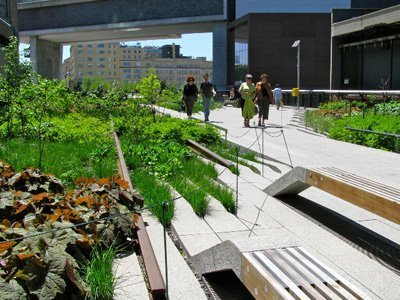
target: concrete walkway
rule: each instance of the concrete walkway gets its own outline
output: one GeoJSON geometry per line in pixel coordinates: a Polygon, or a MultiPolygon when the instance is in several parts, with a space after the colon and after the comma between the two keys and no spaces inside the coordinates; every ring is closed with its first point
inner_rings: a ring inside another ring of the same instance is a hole
{"type": "MultiPolygon", "coordinates": [[[[172,222],[173,231],[182,244],[187,254],[196,262],[202,261],[202,255],[210,258],[210,250],[228,239],[244,246],[247,250],[257,243],[265,245],[276,243],[276,238],[280,236],[296,245],[303,245],[314,255],[324,263],[358,287],[372,299],[400,299],[400,277],[390,270],[358,250],[352,245],[303,216],[275,198],[267,196],[263,191],[269,184],[290,170],[290,161],[280,129],[267,127],[264,136],[264,151],[261,144],[261,128],[244,128],[239,109],[227,107],[211,112],[210,120],[218,126],[228,129],[228,140],[241,145],[266,154],[268,167],[264,167],[264,178],[242,166],[239,181],[239,202],[237,218],[226,212],[212,200],[210,214],[203,219],[198,218],[185,201],[177,202],[175,216],[172,222]]],[[[293,165],[306,167],[331,166],[398,188],[400,184],[400,155],[388,152],[328,139],[324,136],[305,129],[300,120],[303,110],[296,110],[286,107],[280,112],[271,107],[270,125],[282,125],[293,165]]],[[[371,230],[395,243],[400,244],[400,226],[314,188],[301,192],[301,196],[333,210],[371,230]]],[[[236,190],[236,176],[225,170],[218,180],[236,190]]],[[[174,116],[185,118],[184,114],[160,109],[174,116]]],[[[210,271],[219,264],[215,263],[212,267],[197,266],[199,270],[206,269],[210,271]]],[[[202,119],[202,114],[197,114],[197,118],[202,119]]],[[[223,167],[217,166],[218,170],[223,171],[223,167]]],[[[260,171],[262,166],[255,164],[260,171]]],[[[215,261],[223,258],[216,256],[215,261]]]]}

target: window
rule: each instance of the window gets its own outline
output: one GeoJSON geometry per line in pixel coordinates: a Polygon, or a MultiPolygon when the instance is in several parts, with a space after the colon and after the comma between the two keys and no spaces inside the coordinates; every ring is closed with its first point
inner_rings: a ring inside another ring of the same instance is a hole
{"type": "Polygon", "coordinates": [[[105,68],[105,65],[103,64],[97,64],[97,67],[101,68],[105,68]]]}
{"type": "Polygon", "coordinates": [[[105,47],[104,43],[101,43],[97,45],[97,48],[104,48],[105,47]]]}
{"type": "Polygon", "coordinates": [[[88,65],[89,68],[93,67],[93,64],[91,63],[89,64],[88,65]]]}
{"type": "Polygon", "coordinates": [[[104,72],[102,71],[98,71],[97,74],[99,76],[103,76],[104,74],[104,72]]]}
{"type": "Polygon", "coordinates": [[[77,66],[79,67],[77,68],[83,68],[83,64],[81,63],[80,62],[77,66]]]}
{"type": "Polygon", "coordinates": [[[124,74],[123,77],[125,79],[130,79],[131,77],[131,75],[129,74],[124,74]]]}
{"type": "Polygon", "coordinates": [[[78,50],[77,52],[78,56],[79,54],[83,54],[83,50],[78,50]]]}
{"type": "Polygon", "coordinates": [[[103,50],[99,50],[98,49],[97,54],[105,54],[105,51],[103,50]]]}
{"type": "Polygon", "coordinates": [[[92,76],[93,74],[93,72],[92,71],[88,71],[88,75],[92,76]]]}
{"type": "Polygon", "coordinates": [[[88,48],[92,48],[94,46],[92,44],[88,44],[87,46],[88,48]]]}
{"type": "Polygon", "coordinates": [[[130,73],[131,71],[131,69],[129,68],[125,68],[127,69],[123,69],[123,73],[130,73]]]}
{"type": "Polygon", "coordinates": [[[97,60],[99,62],[104,62],[105,61],[105,57],[98,57],[97,60]]]}
{"type": "Polygon", "coordinates": [[[83,62],[83,58],[82,57],[78,57],[78,61],[77,59],[78,62],[83,62]]]}
{"type": "Polygon", "coordinates": [[[130,62],[123,62],[123,66],[125,67],[129,67],[130,66],[130,62]]]}
{"type": "Polygon", "coordinates": [[[84,72],[80,71],[79,73],[78,71],[78,76],[83,76],[84,74],[84,72]]]}
{"type": "Polygon", "coordinates": [[[87,54],[93,54],[95,52],[93,50],[89,50],[88,49],[87,54]]]}
{"type": "Polygon", "coordinates": [[[92,62],[93,61],[93,57],[88,57],[87,60],[88,62],[92,62]]]}

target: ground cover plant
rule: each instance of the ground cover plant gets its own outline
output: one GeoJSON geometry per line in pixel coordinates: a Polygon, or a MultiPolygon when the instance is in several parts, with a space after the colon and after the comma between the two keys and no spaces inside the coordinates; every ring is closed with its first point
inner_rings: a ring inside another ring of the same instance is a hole
{"type": "MultiPolygon", "coordinates": [[[[122,203],[127,200],[132,201],[134,197],[127,190],[128,184],[118,177],[97,179],[82,179],[77,180],[75,189],[67,192],[59,179],[51,175],[47,175],[36,169],[27,169],[17,174],[10,165],[0,161],[0,191],[1,195],[0,214],[0,299],[54,299],[63,295],[80,299],[94,296],[87,282],[83,281],[80,265],[86,261],[90,254],[94,245],[103,249],[111,246],[125,244],[128,238],[135,239],[135,225],[136,215],[130,212],[122,203]]],[[[99,299],[112,299],[112,297],[99,297],[99,299]]]]}
{"type": "MultiPolygon", "coordinates": [[[[114,146],[109,140],[108,143],[100,144],[93,142],[78,143],[72,142],[54,142],[46,144],[45,153],[42,166],[42,170],[47,173],[56,174],[59,179],[68,187],[73,187],[75,180],[80,177],[87,177],[100,178],[113,176],[116,172],[116,155],[114,146]]],[[[31,140],[13,139],[0,142],[0,158],[10,163],[19,171],[25,168],[30,167],[37,166],[37,141],[31,140]]]]}
{"type": "Polygon", "coordinates": [[[395,134],[400,134],[400,100],[394,100],[378,103],[372,99],[370,102],[366,103],[358,101],[349,102],[343,101],[336,101],[321,105],[319,109],[306,111],[305,118],[305,124],[318,132],[326,134],[331,138],[357,144],[390,151],[396,151],[396,144],[397,143],[395,136],[390,136],[371,133],[352,131],[345,128],[347,127],[384,133],[395,134]]]}

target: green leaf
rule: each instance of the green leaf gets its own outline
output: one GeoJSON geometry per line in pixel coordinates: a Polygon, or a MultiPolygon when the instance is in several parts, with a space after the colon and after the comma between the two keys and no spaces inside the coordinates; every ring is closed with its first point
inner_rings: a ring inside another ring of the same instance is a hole
{"type": "Polygon", "coordinates": [[[22,300],[27,299],[27,296],[23,288],[19,285],[17,281],[13,280],[12,279],[9,283],[5,282],[1,277],[0,279],[0,299],[5,300],[22,300]]]}

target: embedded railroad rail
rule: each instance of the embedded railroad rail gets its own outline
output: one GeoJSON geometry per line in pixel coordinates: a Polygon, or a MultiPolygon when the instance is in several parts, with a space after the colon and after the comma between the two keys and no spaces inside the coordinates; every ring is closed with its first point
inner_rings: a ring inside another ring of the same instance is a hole
{"type": "MultiPolygon", "coordinates": [[[[149,237],[141,214],[138,214],[138,223],[137,225],[138,229],[137,234],[143,260],[146,271],[151,295],[152,295],[153,299],[165,299],[166,287],[161,273],[160,268],[156,259],[153,248],[149,237]]],[[[130,190],[134,192],[133,186],[130,178],[128,168],[127,168],[122,150],[119,140],[118,136],[114,131],[113,136],[117,151],[118,155],[118,164],[120,176],[126,181],[128,182],[130,190]]],[[[138,204],[141,204],[139,205],[143,206],[143,202],[138,204]]]]}

